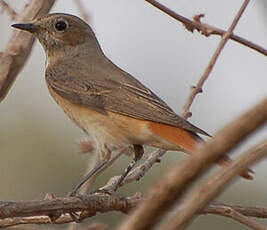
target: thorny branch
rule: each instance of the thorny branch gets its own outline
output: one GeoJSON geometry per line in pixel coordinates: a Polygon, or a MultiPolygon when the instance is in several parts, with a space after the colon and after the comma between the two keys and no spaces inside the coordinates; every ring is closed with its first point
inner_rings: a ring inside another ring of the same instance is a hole
{"type": "Polygon", "coordinates": [[[221,42],[218,47],[205,71],[198,82],[197,86],[192,86],[190,94],[183,108],[182,115],[186,119],[192,116],[191,112],[188,111],[193,102],[197,94],[202,92],[202,87],[213,67],[218,57],[218,56],[226,42],[229,39],[233,40],[259,52],[266,56],[267,56],[267,50],[260,46],[249,41],[248,40],[233,34],[232,32],[227,34],[227,31],[214,27],[204,23],[201,23],[200,18],[204,16],[203,14],[198,15],[194,17],[193,21],[178,14],[155,0],[145,0],[168,15],[180,22],[183,23],[186,29],[192,32],[195,30],[199,31],[202,34],[206,36],[215,35],[219,35],[222,37],[221,42]],[[224,40],[223,38],[228,38],[224,40]]]}
{"type": "MultiPolygon", "coordinates": [[[[218,35],[223,36],[226,32],[226,31],[207,24],[201,23],[199,19],[203,16],[203,14],[196,16],[193,21],[178,14],[155,0],[145,0],[157,8],[173,18],[182,23],[183,23],[187,30],[191,31],[192,32],[195,30],[206,36],[214,35],[218,35]]],[[[267,56],[267,50],[264,48],[246,39],[236,35],[232,34],[231,33],[230,38],[230,39],[235,41],[243,45],[255,50],[264,55],[267,56]]]]}
{"type": "Polygon", "coordinates": [[[213,68],[220,54],[226,43],[230,37],[233,31],[246,8],[250,0],[246,0],[235,17],[231,25],[227,31],[221,38],[221,40],[216,49],[209,63],[204,72],[200,78],[199,81],[196,86],[191,88],[191,92],[183,108],[183,116],[187,118],[191,116],[191,114],[189,111],[190,106],[192,105],[193,101],[197,94],[202,92],[202,88],[204,83],[207,79],[213,68]]]}
{"type": "Polygon", "coordinates": [[[215,27],[211,26],[207,24],[201,23],[200,18],[204,16],[203,14],[195,16],[193,21],[178,14],[155,0],[145,0],[165,13],[184,24],[185,28],[190,31],[193,32],[195,29],[205,36],[216,35],[220,35],[222,38],[220,43],[210,62],[205,71],[198,82],[197,86],[191,87],[191,91],[189,96],[184,106],[182,114],[183,118],[188,118],[192,116],[191,112],[189,112],[189,109],[193,102],[193,101],[197,94],[202,92],[202,87],[213,67],[221,51],[228,39],[234,40],[235,41],[257,51],[261,53],[267,57],[267,50],[262,47],[232,33],[232,30],[228,32],[215,27]]]}

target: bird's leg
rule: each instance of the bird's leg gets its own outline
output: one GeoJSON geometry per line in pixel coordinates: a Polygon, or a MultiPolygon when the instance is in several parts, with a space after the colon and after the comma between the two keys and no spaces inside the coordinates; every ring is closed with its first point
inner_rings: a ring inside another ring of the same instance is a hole
{"type": "Polygon", "coordinates": [[[108,148],[107,149],[105,145],[104,151],[101,151],[100,161],[94,166],[94,168],[87,173],[78,184],[76,184],[72,190],[68,194],[68,196],[74,196],[82,185],[89,179],[93,176],[97,174],[108,162],[110,160],[111,154],[111,153],[108,148]]]}
{"type": "Polygon", "coordinates": [[[144,150],[142,145],[133,145],[134,149],[134,154],[135,154],[134,158],[127,167],[124,172],[121,176],[119,180],[114,187],[114,191],[116,191],[119,187],[123,181],[129,173],[135,166],[137,162],[141,159],[144,153],[144,150]]]}

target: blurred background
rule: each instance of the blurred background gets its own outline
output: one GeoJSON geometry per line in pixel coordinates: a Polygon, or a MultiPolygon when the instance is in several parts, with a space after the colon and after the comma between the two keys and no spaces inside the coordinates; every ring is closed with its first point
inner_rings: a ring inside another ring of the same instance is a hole
{"type": "MultiPolygon", "coordinates": [[[[45,54],[40,44],[36,41],[32,54],[6,98],[0,105],[0,179],[1,183],[0,196],[1,200],[23,200],[42,199],[48,191],[58,196],[64,196],[82,176],[90,160],[90,154],[80,154],[75,141],[84,135],[64,114],[52,99],[47,90],[44,79],[45,63],[45,54]]],[[[190,86],[196,84],[210,59],[220,39],[214,36],[207,38],[199,34],[187,32],[181,24],[144,1],[122,0],[89,0],[83,2],[90,17],[90,22],[105,53],[113,62],[134,76],[150,88],[176,111],[180,113],[190,90],[190,86]]],[[[267,96],[267,57],[229,40],[203,89],[204,93],[196,97],[191,109],[193,116],[188,120],[213,135],[226,124],[267,96]]],[[[196,14],[203,13],[207,16],[201,20],[222,29],[227,29],[243,1],[185,0],[166,0],[160,2],[181,15],[191,18],[196,14]]],[[[253,166],[256,178],[252,181],[238,179],[224,191],[218,200],[241,205],[257,205],[267,207],[267,160],[253,166]]],[[[237,26],[235,33],[266,48],[267,44],[267,0],[255,0],[250,3],[237,26]]],[[[169,166],[185,158],[185,154],[170,152],[140,181],[124,187],[119,193],[132,194],[140,190],[144,195],[147,190],[169,166]]],[[[242,225],[227,218],[211,215],[198,217],[189,229],[206,229],[216,226],[216,230],[229,229],[245,229],[242,225]]],[[[112,176],[120,174],[132,158],[123,155],[118,161],[97,179],[95,187],[101,186],[112,176]]],[[[3,50],[12,33],[10,17],[3,11],[0,15],[0,49],[3,50]]],[[[104,213],[88,220],[87,223],[98,221],[109,225],[110,229],[120,222],[124,215],[116,212],[104,213]]],[[[252,136],[233,153],[233,158],[267,137],[267,126],[252,136]]],[[[61,12],[81,15],[72,0],[58,0],[51,12],[61,12]]],[[[27,1],[9,0],[10,5],[20,12],[27,1]]],[[[258,221],[267,226],[267,219],[258,221]]],[[[67,224],[58,228],[68,228],[67,224]]]]}

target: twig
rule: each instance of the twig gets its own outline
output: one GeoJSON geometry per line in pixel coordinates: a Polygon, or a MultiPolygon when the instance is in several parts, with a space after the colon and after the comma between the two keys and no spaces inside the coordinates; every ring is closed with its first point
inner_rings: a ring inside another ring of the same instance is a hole
{"type": "Polygon", "coordinates": [[[78,197],[60,198],[49,199],[34,201],[29,201],[13,202],[9,201],[0,203],[0,219],[0,228],[3,228],[20,224],[52,224],[50,223],[59,224],[73,222],[73,220],[68,213],[76,213],[80,212],[79,221],[95,215],[99,212],[118,211],[125,213],[127,213],[139,203],[142,199],[139,194],[129,197],[124,197],[117,195],[113,195],[100,193],[97,193],[86,196],[82,195],[78,197]]]}
{"type": "Polygon", "coordinates": [[[175,202],[179,198],[186,192],[188,187],[194,182],[194,180],[200,176],[210,168],[210,164],[226,153],[234,148],[250,134],[262,125],[267,121],[267,98],[251,109],[246,113],[239,117],[224,128],[212,139],[204,145],[190,158],[185,160],[179,165],[168,170],[157,183],[153,186],[148,195],[148,197],[135,211],[130,217],[119,226],[118,230],[135,230],[150,229],[159,221],[161,216],[164,211],[169,209],[175,202]]]}
{"type": "MultiPolygon", "coordinates": [[[[130,183],[134,181],[140,180],[145,174],[155,163],[159,162],[159,159],[168,151],[160,149],[152,152],[149,156],[144,162],[129,173],[129,174],[124,180],[120,187],[126,184],[130,183]]],[[[121,176],[115,176],[111,178],[110,178],[106,185],[100,188],[99,190],[103,190],[112,191],[114,190],[114,186],[117,185],[118,182],[121,176]]]]}
{"type": "MultiPolygon", "coordinates": [[[[33,36],[29,33],[24,33],[26,32],[15,30],[12,37],[9,41],[4,52],[0,54],[0,102],[4,99],[8,92],[12,84],[15,80],[18,74],[23,67],[31,51],[34,40],[33,36]]],[[[36,17],[48,13],[56,0],[33,0],[27,5],[26,5],[23,11],[16,19],[21,22],[33,20],[36,17]]]]}
{"type": "Polygon", "coordinates": [[[213,68],[221,52],[232,33],[243,13],[249,2],[249,0],[245,0],[237,14],[234,19],[231,25],[227,31],[222,37],[220,42],[217,47],[209,63],[196,86],[191,88],[191,92],[183,108],[183,112],[182,113],[183,117],[187,118],[191,116],[191,114],[189,111],[190,106],[191,106],[194,99],[198,93],[202,92],[202,87],[204,83],[207,79],[213,68]]]}
{"type": "Polygon", "coordinates": [[[82,0],[74,0],[74,3],[76,3],[77,7],[78,8],[83,19],[88,23],[89,23],[89,16],[85,9],[85,7],[84,7],[82,2],[80,1],[82,0]]]}
{"type": "Polygon", "coordinates": [[[15,20],[16,19],[18,15],[16,11],[7,4],[4,0],[0,0],[0,5],[2,6],[3,10],[4,10],[10,15],[12,20],[15,20]]]}
{"type": "MultiPolygon", "coordinates": [[[[196,29],[197,31],[206,36],[214,35],[218,35],[223,36],[226,32],[227,31],[212,26],[207,24],[202,23],[198,20],[193,21],[180,15],[161,4],[155,0],[145,0],[157,8],[173,18],[182,23],[183,23],[187,30],[191,31],[192,32],[196,29]]],[[[235,41],[243,45],[255,50],[260,53],[266,56],[267,56],[267,50],[264,48],[246,39],[236,35],[232,34],[231,33],[230,39],[235,41]]]]}
{"type": "MultiPolygon", "coordinates": [[[[165,223],[158,229],[171,230],[184,229],[188,225],[198,211],[202,209],[206,204],[222,191],[226,184],[230,182],[233,178],[249,166],[254,163],[263,158],[267,156],[267,139],[260,144],[243,154],[231,163],[226,167],[221,169],[210,178],[201,185],[197,187],[190,193],[185,201],[181,203],[182,209],[180,209],[165,223]]],[[[237,212],[231,209],[231,211],[225,215],[239,221],[244,224],[249,224],[249,226],[260,226],[259,224],[255,223],[251,220],[250,221],[237,212]]],[[[264,229],[262,228],[254,228],[257,229],[264,229]]]]}
{"type": "Polygon", "coordinates": [[[228,212],[227,210],[231,209],[245,216],[255,217],[260,218],[267,218],[267,208],[258,207],[258,206],[253,207],[237,205],[228,204],[220,202],[214,201],[216,202],[213,202],[207,206],[202,210],[199,211],[198,214],[216,214],[221,215],[226,212],[228,212]]]}
{"type": "Polygon", "coordinates": [[[227,206],[222,206],[219,210],[217,206],[216,209],[216,214],[219,215],[223,216],[228,217],[241,223],[256,230],[266,230],[267,228],[260,224],[259,224],[250,218],[249,218],[246,216],[242,215],[242,214],[231,207],[227,206]]]}

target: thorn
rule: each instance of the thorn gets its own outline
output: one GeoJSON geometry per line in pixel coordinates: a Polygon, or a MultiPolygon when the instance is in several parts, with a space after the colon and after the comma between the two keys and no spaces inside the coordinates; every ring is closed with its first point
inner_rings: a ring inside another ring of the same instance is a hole
{"type": "Polygon", "coordinates": [[[192,112],[188,111],[187,113],[186,111],[185,117],[184,115],[185,119],[186,119],[192,116],[192,112]]]}
{"type": "Polygon", "coordinates": [[[197,14],[199,15],[195,15],[193,18],[193,21],[196,23],[201,23],[201,18],[205,17],[205,14],[197,14]]]}
{"type": "Polygon", "coordinates": [[[45,198],[43,199],[47,200],[51,200],[56,198],[54,194],[52,193],[46,193],[45,198]]]}

